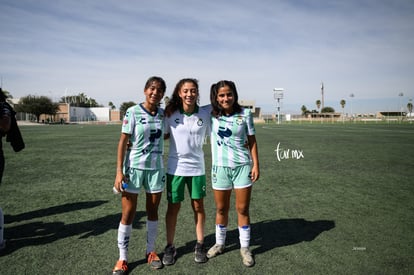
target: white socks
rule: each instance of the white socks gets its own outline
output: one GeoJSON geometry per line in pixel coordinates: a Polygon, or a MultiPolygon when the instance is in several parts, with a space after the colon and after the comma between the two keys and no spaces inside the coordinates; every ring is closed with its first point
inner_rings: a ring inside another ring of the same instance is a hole
{"type": "Polygon", "coordinates": [[[118,240],[119,256],[119,260],[123,260],[127,261],[128,257],[128,251],[129,241],[132,229],[132,224],[128,225],[125,225],[120,223],[119,225],[118,232],[118,240]]]}
{"type": "Polygon", "coordinates": [[[225,245],[225,241],[226,237],[227,227],[223,225],[217,224],[216,223],[216,228],[215,232],[216,238],[216,244],[223,245],[225,245]]]}
{"type": "Polygon", "coordinates": [[[250,239],[250,232],[251,230],[249,225],[244,225],[246,226],[238,227],[239,231],[239,236],[240,244],[241,248],[248,247],[249,247],[250,239]]]}
{"type": "MultiPolygon", "coordinates": [[[[240,247],[249,247],[250,243],[250,234],[251,230],[250,225],[244,225],[246,226],[238,227],[239,233],[240,247]]],[[[221,245],[225,245],[226,236],[227,228],[226,226],[218,224],[216,224],[216,228],[215,232],[216,236],[216,244],[221,245]]]]}
{"type": "MultiPolygon", "coordinates": [[[[119,260],[123,260],[128,261],[128,250],[129,244],[132,228],[132,224],[128,225],[123,225],[125,224],[120,223],[118,229],[118,239],[117,237],[119,252],[119,260]]],[[[155,243],[157,235],[158,221],[151,221],[147,220],[147,244],[146,242],[147,248],[147,254],[155,250],[155,243]]]]}

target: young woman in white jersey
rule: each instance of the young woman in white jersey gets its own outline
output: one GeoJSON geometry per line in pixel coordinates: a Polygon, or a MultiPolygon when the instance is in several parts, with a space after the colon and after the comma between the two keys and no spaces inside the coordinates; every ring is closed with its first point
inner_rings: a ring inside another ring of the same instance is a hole
{"type": "Polygon", "coordinates": [[[122,192],[122,215],[118,230],[118,238],[119,258],[113,270],[113,274],[128,274],[128,248],[132,229],[132,225],[136,211],[138,194],[143,187],[146,193],[146,208],[147,216],[146,227],[147,231],[146,246],[146,256],[148,264],[154,269],[162,268],[162,263],[155,251],[155,241],[157,236],[158,222],[158,208],[163,190],[165,185],[165,175],[163,165],[163,133],[164,129],[163,116],[163,110],[158,107],[165,93],[166,87],[165,81],[161,78],[155,76],[148,79],[144,87],[145,100],[143,103],[130,107],[127,111],[123,120],[121,136],[118,145],[116,178],[114,184],[115,191],[122,192]],[[125,182],[127,186],[123,185],[125,182]]]}
{"type": "Polygon", "coordinates": [[[178,214],[185,194],[186,185],[191,198],[191,204],[194,214],[197,242],[195,248],[195,262],[200,263],[207,262],[206,251],[204,244],[205,213],[203,199],[206,195],[206,180],[203,147],[206,133],[210,132],[211,110],[210,106],[206,107],[199,107],[197,104],[199,97],[198,80],[187,78],[179,81],[175,88],[171,99],[165,109],[165,133],[170,145],[169,149],[167,169],[167,191],[168,207],[166,215],[166,223],[167,245],[164,252],[163,265],[171,265],[175,263],[176,250],[174,244],[174,238],[178,214]]]}
{"type": "Polygon", "coordinates": [[[254,265],[254,258],[249,248],[250,242],[250,222],[249,209],[252,186],[259,178],[259,163],[258,152],[252,115],[249,109],[242,108],[238,103],[238,95],[235,84],[231,81],[223,80],[211,86],[210,98],[212,107],[211,145],[212,153],[212,172],[211,176],[216,206],[216,244],[208,250],[207,257],[211,258],[223,253],[225,246],[225,242],[228,223],[228,216],[232,189],[234,189],[235,195],[235,208],[237,212],[240,246],[240,251],[244,265],[249,267],[254,265]]]}

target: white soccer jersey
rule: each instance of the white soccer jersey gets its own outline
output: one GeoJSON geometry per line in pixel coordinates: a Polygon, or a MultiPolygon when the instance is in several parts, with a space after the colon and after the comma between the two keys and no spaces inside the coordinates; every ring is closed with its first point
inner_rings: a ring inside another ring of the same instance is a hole
{"type": "Polygon", "coordinates": [[[163,109],[158,108],[157,113],[154,115],[148,113],[141,104],[130,107],[127,111],[123,121],[122,132],[130,135],[130,140],[131,146],[126,153],[124,166],[147,170],[154,170],[163,168],[163,147],[164,143],[163,134],[164,126],[163,117],[164,119],[163,109]]]}
{"type": "Polygon", "coordinates": [[[248,135],[255,135],[255,131],[252,114],[249,109],[242,108],[242,111],[231,116],[221,116],[217,118],[212,117],[211,144],[212,154],[212,162],[214,166],[235,167],[251,163],[251,158],[249,150],[245,145],[246,144],[248,135]]]}
{"type": "Polygon", "coordinates": [[[211,126],[211,107],[209,106],[198,107],[195,113],[188,115],[179,110],[175,111],[171,116],[165,118],[165,133],[170,133],[169,143],[170,143],[167,166],[167,173],[169,174],[181,176],[199,176],[205,174],[205,168],[203,146],[206,134],[209,134],[211,126]]]}

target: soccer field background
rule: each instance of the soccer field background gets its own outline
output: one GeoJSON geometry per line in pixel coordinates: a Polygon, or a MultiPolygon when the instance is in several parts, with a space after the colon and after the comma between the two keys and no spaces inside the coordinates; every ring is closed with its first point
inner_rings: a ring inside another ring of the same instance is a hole
{"type": "MultiPolygon", "coordinates": [[[[177,264],[152,272],[145,262],[145,203],[141,194],[138,199],[138,208],[130,244],[129,261],[131,274],[146,274],[153,272],[164,274],[414,274],[414,124],[341,124],[315,124],[256,124],[261,172],[261,180],[254,184],[250,210],[252,230],[251,248],[255,256],[256,266],[249,268],[243,267],[240,257],[236,215],[233,198],[225,253],[202,264],[194,263],[195,228],[188,194],[180,210],[175,242],[178,254],[177,264]]],[[[121,209],[120,196],[111,192],[115,175],[116,151],[121,125],[26,125],[20,126],[27,148],[15,154],[3,138],[6,165],[3,182],[0,186],[0,205],[5,215],[5,236],[8,246],[0,255],[0,274],[109,274],[118,257],[116,238],[121,209]]],[[[208,187],[205,205],[207,214],[205,243],[208,247],[214,244],[214,225],[215,209],[209,174],[211,158],[209,144],[205,145],[208,187]]],[[[165,242],[165,227],[166,197],[164,193],[159,212],[159,224],[157,250],[161,257],[165,242]]]]}

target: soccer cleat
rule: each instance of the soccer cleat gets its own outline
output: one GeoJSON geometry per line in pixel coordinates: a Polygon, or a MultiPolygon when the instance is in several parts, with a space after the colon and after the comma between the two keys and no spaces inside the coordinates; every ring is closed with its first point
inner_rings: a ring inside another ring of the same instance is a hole
{"type": "Polygon", "coordinates": [[[163,265],[160,259],[156,253],[154,251],[147,254],[147,261],[151,268],[154,269],[160,269],[164,266],[163,265]]]}
{"type": "Polygon", "coordinates": [[[200,243],[197,242],[195,248],[195,262],[199,263],[203,263],[207,262],[208,259],[206,254],[207,254],[206,250],[204,246],[204,244],[200,243]]]}
{"type": "Polygon", "coordinates": [[[165,265],[173,265],[175,262],[176,250],[174,246],[172,245],[167,245],[165,248],[164,253],[163,260],[162,258],[162,263],[165,265]]]}
{"type": "Polygon", "coordinates": [[[223,253],[224,251],[225,246],[223,245],[216,244],[208,250],[207,254],[207,258],[212,258],[218,255],[223,253]]]}
{"type": "Polygon", "coordinates": [[[128,274],[128,270],[127,261],[123,260],[118,260],[113,270],[112,274],[115,275],[121,275],[128,274]]]}
{"type": "Polygon", "coordinates": [[[240,250],[240,255],[241,253],[243,263],[246,267],[250,267],[254,265],[255,263],[254,259],[253,258],[252,254],[248,247],[242,247],[240,250]]]}

